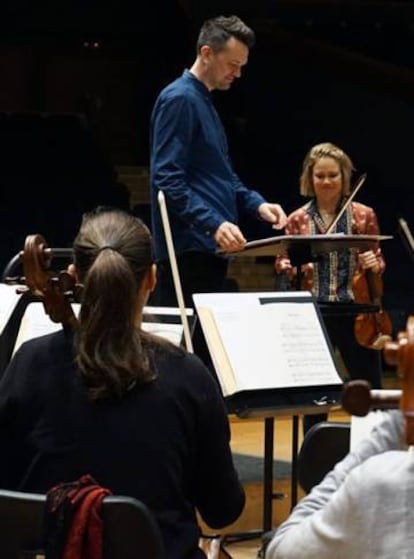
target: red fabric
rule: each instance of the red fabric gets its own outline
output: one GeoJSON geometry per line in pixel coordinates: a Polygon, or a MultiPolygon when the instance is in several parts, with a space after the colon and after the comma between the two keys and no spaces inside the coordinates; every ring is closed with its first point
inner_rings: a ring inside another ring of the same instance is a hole
{"type": "Polygon", "coordinates": [[[102,502],[104,497],[111,494],[110,490],[99,486],[91,476],[86,475],[73,482],[61,484],[54,487],[49,491],[47,497],[49,505],[48,514],[54,516],[53,530],[58,531],[53,536],[54,544],[51,548],[50,558],[69,559],[103,559],[103,527],[101,513],[102,502]],[[55,545],[60,540],[63,546],[55,545]]]}
{"type": "Polygon", "coordinates": [[[81,491],[85,494],[81,498],[81,502],[77,509],[72,522],[63,553],[62,559],[102,559],[103,553],[103,539],[102,528],[101,507],[103,498],[110,493],[106,489],[96,486],[92,486],[86,490],[81,491]]]}

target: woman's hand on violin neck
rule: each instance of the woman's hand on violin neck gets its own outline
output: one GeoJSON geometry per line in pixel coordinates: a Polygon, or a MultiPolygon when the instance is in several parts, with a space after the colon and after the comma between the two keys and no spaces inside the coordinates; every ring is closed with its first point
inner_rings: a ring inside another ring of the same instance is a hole
{"type": "Polygon", "coordinates": [[[277,273],[288,272],[292,270],[292,266],[289,258],[285,257],[280,257],[275,260],[275,269],[277,273]]]}
{"type": "Polygon", "coordinates": [[[375,254],[372,250],[370,250],[359,254],[358,257],[359,263],[363,270],[370,270],[375,273],[379,273],[380,269],[380,264],[375,254]]]}

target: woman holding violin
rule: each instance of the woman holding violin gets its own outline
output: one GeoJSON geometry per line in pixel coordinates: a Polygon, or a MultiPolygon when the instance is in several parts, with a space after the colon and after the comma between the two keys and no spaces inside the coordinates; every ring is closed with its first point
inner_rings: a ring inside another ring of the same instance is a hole
{"type": "MultiPolygon", "coordinates": [[[[285,231],[286,235],[310,235],[332,233],[357,234],[379,234],[378,220],[373,209],[351,199],[351,179],[353,164],[349,156],[337,146],[331,143],[322,143],[311,147],[304,160],[300,182],[300,194],[311,199],[306,204],[289,214],[285,231]]],[[[364,277],[367,271],[379,280],[386,266],[379,246],[375,249],[361,253],[354,249],[345,249],[321,255],[317,262],[303,264],[300,271],[302,278],[301,288],[312,291],[319,302],[345,303],[360,302],[369,303],[358,298],[360,294],[354,290],[356,285],[360,286],[364,283],[358,280],[364,277]]],[[[323,317],[333,347],[338,350],[351,379],[361,378],[369,381],[373,388],[381,388],[381,361],[379,352],[358,342],[355,333],[355,314],[341,314],[323,317]]],[[[287,278],[290,284],[294,283],[296,271],[287,256],[280,256],[276,258],[275,267],[277,276],[287,278]]],[[[313,422],[320,421],[325,416],[313,416],[313,422]]],[[[309,416],[305,430],[310,426],[311,418],[309,416]]]]}

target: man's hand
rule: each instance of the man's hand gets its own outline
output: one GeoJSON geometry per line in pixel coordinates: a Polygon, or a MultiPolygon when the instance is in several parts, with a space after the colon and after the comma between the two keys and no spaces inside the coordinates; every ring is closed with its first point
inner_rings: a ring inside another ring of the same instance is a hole
{"type": "Polygon", "coordinates": [[[285,226],[287,221],[287,217],[282,207],[278,204],[265,202],[260,205],[258,209],[259,216],[265,221],[272,223],[272,227],[275,229],[283,229],[285,226]]]}
{"type": "Polygon", "coordinates": [[[221,249],[225,250],[226,252],[237,251],[242,250],[246,244],[246,240],[240,230],[238,226],[230,222],[225,221],[221,224],[216,231],[214,235],[214,239],[221,249]]]}

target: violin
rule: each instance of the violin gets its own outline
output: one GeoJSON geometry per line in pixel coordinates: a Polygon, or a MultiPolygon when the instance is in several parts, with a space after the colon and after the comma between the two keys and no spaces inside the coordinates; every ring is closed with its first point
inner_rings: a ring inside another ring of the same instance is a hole
{"type": "Polygon", "coordinates": [[[363,346],[371,349],[380,350],[384,348],[385,344],[391,340],[392,328],[392,323],[388,314],[383,310],[381,302],[383,291],[383,284],[381,276],[375,273],[371,270],[366,270],[359,273],[354,277],[352,287],[356,303],[366,303],[375,305],[379,308],[379,312],[358,314],[355,319],[354,326],[354,334],[358,343],[363,346]]]}
{"type": "MultiPolygon", "coordinates": [[[[381,300],[383,292],[382,278],[379,274],[375,274],[370,270],[365,270],[354,277],[352,286],[355,299],[355,303],[364,304],[371,304],[379,307],[379,312],[375,313],[364,313],[356,316],[354,326],[354,334],[357,341],[360,345],[372,349],[379,350],[383,349],[385,343],[391,340],[392,327],[392,323],[388,314],[382,309],[381,300]]],[[[341,217],[365,181],[367,175],[363,173],[352,192],[343,205],[335,218],[327,229],[326,234],[331,233],[341,217]]]]}
{"type": "Polygon", "coordinates": [[[401,390],[371,390],[368,382],[361,380],[349,381],[344,387],[342,397],[342,406],[350,415],[363,416],[368,414],[371,409],[384,409],[399,408],[404,415],[405,423],[405,440],[408,445],[414,445],[414,316],[410,316],[407,321],[406,330],[398,334],[397,341],[386,342],[383,355],[387,363],[397,367],[397,371],[401,378],[401,390]]]}
{"type": "Polygon", "coordinates": [[[75,281],[72,275],[65,271],[56,272],[51,269],[51,263],[54,255],[42,235],[34,234],[26,237],[23,250],[19,254],[23,269],[23,277],[13,278],[5,278],[5,283],[12,284],[18,283],[24,286],[16,288],[18,293],[29,293],[42,302],[46,313],[53,322],[60,323],[65,327],[77,327],[77,319],[73,310],[71,303],[78,300],[81,288],[75,281]]]}

